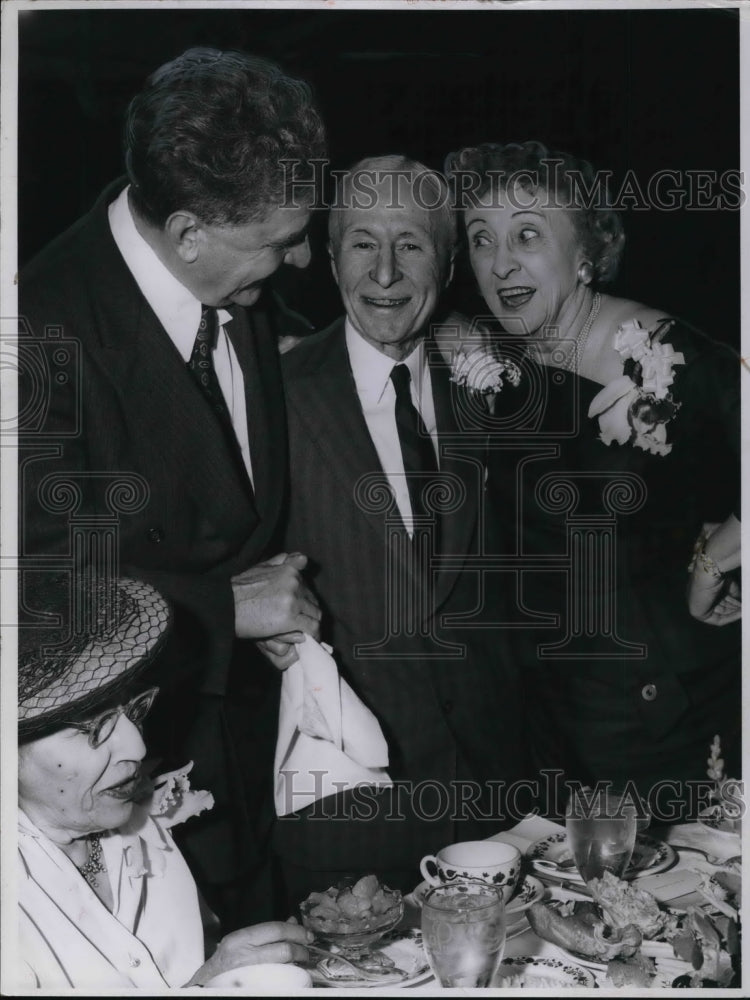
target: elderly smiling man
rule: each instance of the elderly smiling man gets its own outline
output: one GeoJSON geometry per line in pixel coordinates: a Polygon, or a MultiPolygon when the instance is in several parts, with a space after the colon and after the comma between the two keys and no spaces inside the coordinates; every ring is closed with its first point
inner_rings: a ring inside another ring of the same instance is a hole
{"type": "Polygon", "coordinates": [[[398,155],[361,160],[340,182],[329,225],[331,263],[347,315],[326,330],[307,339],[282,358],[290,434],[291,502],[286,543],[306,552],[318,570],[314,583],[324,611],[323,638],[333,644],[344,676],[377,717],[388,743],[393,788],[372,793],[365,806],[350,789],[277,822],[274,836],[292,904],[312,889],[323,889],[341,875],[378,871],[388,884],[409,890],[414,886],[421,854],[455,840],[481,835],[497,830],[508,808],[497,787],[523,777],[522,727],[515,669],[503,652],[501,632],[472,625],[483,605],[494,612],[493,580],[462,569],[467,555],[478,553],[483,495],[485,434],[462,426],[462,418],[477,402],[450,379],[450,371],[430,335],[430,324],[453,269],[455,226],[442,176],[398,155]]]}

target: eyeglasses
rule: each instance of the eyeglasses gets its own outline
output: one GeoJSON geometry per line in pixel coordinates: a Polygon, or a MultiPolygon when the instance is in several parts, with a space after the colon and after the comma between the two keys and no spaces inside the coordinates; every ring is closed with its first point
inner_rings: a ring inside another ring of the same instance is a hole
{"type": "Polygon", "coordinates": [[[95,749],[99,747],[111,737],[116,727],[119,717],[123,714],[135,725],[140,729],[141,724],[150,710],[159,691],[159,687],[153,687],[141,693],[123,705],[109,709],[84,722],[65,722],[65,725],[87,734],[89,745],[95,749]]]}

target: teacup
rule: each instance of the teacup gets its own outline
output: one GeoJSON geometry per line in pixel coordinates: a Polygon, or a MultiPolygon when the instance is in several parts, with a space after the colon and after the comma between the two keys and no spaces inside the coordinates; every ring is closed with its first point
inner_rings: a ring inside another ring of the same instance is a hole
{"type": "Polygon", "coordinates": [[[510,899],[516,886],[521,868],[521,857],[518,849],[509,844],[492,841],[468,841],[447,846],[434,855],[425,856],[419,864],[423,878],[432,886],[465,881],[481,881],[501,890],[504,902],[510,899]]]}

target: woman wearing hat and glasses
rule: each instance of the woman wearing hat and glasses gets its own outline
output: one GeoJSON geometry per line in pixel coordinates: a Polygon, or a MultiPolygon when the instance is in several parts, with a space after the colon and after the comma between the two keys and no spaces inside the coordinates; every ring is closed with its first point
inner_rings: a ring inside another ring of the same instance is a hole
{"type": "Polygon", "coordinates": [[[272,922],[237,931],[223,938],[206,962],[201,911],[196,885],[168,828],[212,804],[209,793],[190,791],[185,776],[190,767],[149,783],[142,771],[146,750],[139,728],[157,693],[157,688],[134,690],[135,679],[157,657],[169,630],[171,614],[165,600],[146,583],[122,579],[108,586],[100,580],[69,595],[61,580],[44,582],[26,594],[27,605],[66,621],[73,600],[79,612],[73,620],[90,623],[77,632],[49,626],[19,629],[19,853],[20,957],[25,984],[46,988],[80,988],[201,986],[220,973],[242,965],[306,960],[308,933],[296,924],[272,922]]]}

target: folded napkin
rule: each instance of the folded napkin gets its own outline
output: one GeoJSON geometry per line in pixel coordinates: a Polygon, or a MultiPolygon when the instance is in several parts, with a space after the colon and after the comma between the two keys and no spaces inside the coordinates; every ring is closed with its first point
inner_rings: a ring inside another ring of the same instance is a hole
{"type": "Polygon", "coordinates": [[[512,830],[503,831],[486,839],[498,842],[507,843],[518,848],[523,856],[532,844],[550,835],[565,831],[565,827],[538,815],[530,814],[517,824],[512,830]]]}
{"type": "Polygon", "coordinates": [[[393,784],[385,769],[388,764],[388,748],[378,720],[340,676],[330,648],[307,636],[297,647],[299,659],[283,673],[278,732],[274,766],[274,786],[276,813],[281,816],[298,811],[325,797],[358,785],[387,787],[393,784]]]}

